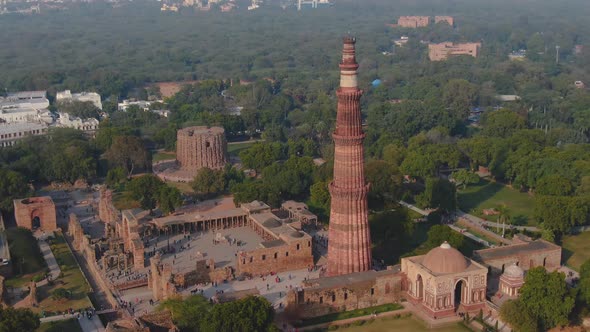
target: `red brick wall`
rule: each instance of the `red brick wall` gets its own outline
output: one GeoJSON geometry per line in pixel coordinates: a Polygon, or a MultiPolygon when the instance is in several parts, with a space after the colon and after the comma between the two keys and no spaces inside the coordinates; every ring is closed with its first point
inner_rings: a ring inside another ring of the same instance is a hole
{"type": "Polygon", "coordinates": [[[313,257],[311,245],[311,239],[306,238],[278,247],[258,249],[238,254],[237,265],[237,274],[248,273],[254,275],[267,274],[271,272],[282,272],[286,271],[306,268],[313,264],[313,257]],[[299,250],[297,247],[299,244],[299,250]]]}

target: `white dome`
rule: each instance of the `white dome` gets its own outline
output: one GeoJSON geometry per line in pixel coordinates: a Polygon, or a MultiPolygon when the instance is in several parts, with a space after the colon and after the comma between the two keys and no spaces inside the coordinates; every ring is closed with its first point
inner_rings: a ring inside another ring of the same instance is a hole
{"type": "Polygon", "coordinates": [[[517,264],[513,264],[505,268],[505,269],[503,274],[507,276],[507,277],[516,278],[524,278],[524,273],[523,269],[516,265],[517,264]]]}

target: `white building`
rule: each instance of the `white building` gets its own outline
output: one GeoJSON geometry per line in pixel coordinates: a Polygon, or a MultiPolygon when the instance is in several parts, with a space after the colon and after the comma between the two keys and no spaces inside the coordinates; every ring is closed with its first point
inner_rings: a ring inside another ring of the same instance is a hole
{"type": "Polygon", "coordinates": [[[47,133],[47,125],[43,123],[12,123],[8,124],[0,124],[0,147],[12,146],[19,140],[32,135],[43,135],[47,133]]]}
{"type": "Polygon", "coordinates": [[[73,100],[82,102],[86,102],[88,101],[93,103],[98,109],[102,110],[101,98],[99,94],[94,92],[86,92],[76,93],[72,94],[70,90],[64,90],[66,91],[57,92],[56,101],[62,101],[73,100]]]}
{"type": "Polygon", "coordinates": [[[49,100],[45,97],[46,93],[45,91],[26,91],[22,92],[10,93],[4,98],[0,98],[0,119],[5,122],[9,123],[28,122],[40,122],[51,123],[53,119],[48,109],[49,105],[49,100]]]}
{"type": "Polygon", "coordinates": [[[121,111],[126,111],[129,107],[134,105],[145,111],[148,111],[150,106],[152,102],[148,101],[137,101],[125,100],[121,103],[118,103],[118,110],[121,111]]]}
{"type": "Polygon", "coordinates": [[[57,127],[72,128],[79,130],[86,131],[93,131],[97,130],[99,125],[99,121],[95,118],[83,119],[76,117],[71,116],[68,114],[59,112],[59,118],[57,122],[57,127]]]}

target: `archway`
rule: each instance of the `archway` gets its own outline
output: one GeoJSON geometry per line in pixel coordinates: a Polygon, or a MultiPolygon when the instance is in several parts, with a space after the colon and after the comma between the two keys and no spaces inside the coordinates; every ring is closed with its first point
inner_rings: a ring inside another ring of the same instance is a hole
{"type": "Polygon", "coordinates": [[[466,289],[466,285],[465,281],[461,279],[456,283],[454,293],[454,304],[455,308],[459,308],[459,307],[463,300],[465,293],[466,289]]]}
{"type": "Polygon", "coordinates": [[[37,216],[35,216],[32,220],[32,228],[35,229],[40,228],[41,226],[41,222],[39,217],[37,216]]]}
{"type": "Polygon", "coordinates": [[[415,286],[416,291],[415,294],[417,298],[422,299],[423,297],[423,280],[420,274],[418,274],[416,281],[416,288],[415,286]]]}

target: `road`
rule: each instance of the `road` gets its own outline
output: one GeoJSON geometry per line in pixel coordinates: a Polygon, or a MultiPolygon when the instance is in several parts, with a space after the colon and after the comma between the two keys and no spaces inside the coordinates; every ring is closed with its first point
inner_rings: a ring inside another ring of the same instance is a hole
{"type": "MultiPolygon", "coordinates": [[[[503,226],[502,224],[491,221],[486,220],[473,215],[468,214],[460,210],[456,211],[457,216],[461,217],[468,220],[472,223],[483,226],[502,228],[503,226]]],[[[520,230],[524,230],[536,232],[540,231],[540,229],[536,227],[532,226],[512,226],[506,225],[507,229],[509,227],[520,230]]]]}

